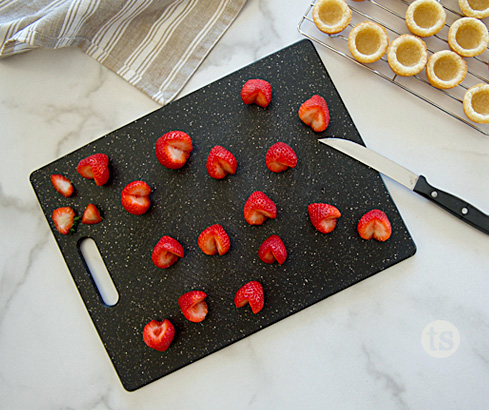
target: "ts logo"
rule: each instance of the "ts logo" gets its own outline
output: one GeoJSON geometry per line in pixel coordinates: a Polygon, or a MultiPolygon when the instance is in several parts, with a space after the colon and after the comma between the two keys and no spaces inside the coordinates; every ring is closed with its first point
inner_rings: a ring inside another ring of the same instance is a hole
{"type": "Polygon", "coordinates": [[[430,323],[424,328],[421,337],[421,343],[426,353],[436,358],[445,358],[451,356],[458,348],[460,344],[460,335],[458,329],[450,322],[443,320],[438,320],[430,323]]]}

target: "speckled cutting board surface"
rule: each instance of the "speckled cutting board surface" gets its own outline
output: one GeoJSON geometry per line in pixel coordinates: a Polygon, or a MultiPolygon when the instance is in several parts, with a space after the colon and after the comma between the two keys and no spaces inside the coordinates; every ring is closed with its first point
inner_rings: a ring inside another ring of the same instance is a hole
{"type": "Polygon", "coordinates": [[[378,173],[318,142],[318,138],[332,135],[364,143],[310,40],[303,40],[246,67],[94,141],[32,173],[31,183],[80,294],[123,385],[128,390],[134,390],[246,337],[391,266],[413,255],[416,247],[395,205],[378,173]],[[119,302],[111,307],[104,305],[79,250],[79,243],[88,236],[95,241],[119,294],[119,302]],[[154,144],[161,135],[171,130],[183,130],[192,137],[194,149],[185,167],[176,171],[163,168],[155,157],[154,144]],[[90,201],[98,206],[104,218],[103,222],[92,226],[79,224],[74,234],[60,236],[50,219],[53,210],[61,206],[72,206],[79,216],[90,201]],[[387,213],[393,228],[392,237],[385,243],[361,240],[355,227],[361,216],[373,208],[380,208],[387,213]],[[316,134],[298,119],[298,107],[314,94],[320,94],[327,100],[332,118],[326,132],[316,134]],[[147,214],[140,216],[129,215],[120,205],[120,194],[126,183],[141,179],[152,187],[152,204],[147,214]],[[277,205],[278,217],[259,226],[249,226],[243,218],[243,207],[248,196],[255,190],[264,191],[277,205]],[[142,340],[142,329],[149,320],[169,318],[176,327],[176,336],[167,352],[158,352],[147,347],[142,340]],[[106,185],[100,187],[76,174],[76,166],[81,159],[98,151],[109,155],[111,177],[106,185]],[[216,223],[222,224],[232,240],[230,251],[222,256],[207,256],[197,247],[197,237],[205,228],[216,223]],[[214,145],[223,145],[238,159],[237,173],[222,180],[209,178],[205,165],[208,153],[214,145]],[[307,205],[315,201],[334,204],[342,213],[335,231],[326,235],[315,230],[308,218],[307,205]],[[159,269],[150,261],[153,247],[163,235],[171,235],[183,245],[186,256],[168,269],[159,269]],[[289,144],[298,155],[298,167],[279,174],[267,171],[264,154],[277,140],[289,144]],[[250,78],[264,78],[272,84],[273,92],[272,102],[267,109],[243,104],[240,97],[241,86],[250,78]],[[191,323],[184,318],[177,303],[178,297],[189,290],[206,291],[209,313],[202,323],[191,323]],[[265,307],[256,316],[247,306],[237,310],[233,303],[235,292],[249,280],[260,280],[265,290],[265,307]],[[278,234],[287,246],[288,256],[284,265],[263,263],[258,257],[259,245],[272,234],[278,234]],[[49,179],[52,173],[63,174],[72,180],[76,191],[71,198],[64,198],[54,191],[49,179]]]}

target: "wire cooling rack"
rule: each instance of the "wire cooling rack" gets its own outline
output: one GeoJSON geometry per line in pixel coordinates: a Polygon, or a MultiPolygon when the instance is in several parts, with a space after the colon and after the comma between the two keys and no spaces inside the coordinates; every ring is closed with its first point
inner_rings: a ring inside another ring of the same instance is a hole
{"type": "MultiPolygon", "coordinates": [[[[298,29],[301,34],[345,58],[359,65],[387,81],[428,103],[450,116],[485,135],[489,136],[489,124],[480,124],[473,122],[466,117],[463,108],[463,97],[468,88],[478,83],[489,83],[488,50],[479,56],[465,59],[468,66],[467,76],[461,84],[453,89],[443,90],[434,87],[428,82],[424,69],[420,74],[410,77],[397,76],[390,68],[387,61],[386,54],[380,61],[370,64],[364,64],[359,62],[352,57],[348,48],[348,33],[356,24],[367,20],[375,22],[383,26],[386,30],[391,41],[400,35],[410,33],[405,22],[405,15],[407,8],[412,1],[400,0],[381,0],[347,1],[352,11],[352,19],[348,27],[340,33],[335,35],[329,35],[320,31],[313,22],[312,11],[317,0],[313,0],[309,5],[298,25],[298,29]]],[[[449,49],[448,40],[448,31],[452,23],[463,16],[456,0],[446,0],[441,2],[446,12],[447,17],[445,27],[436,35],[423,39],[427,45],[429,55],[441,50],[449,49]]]]}

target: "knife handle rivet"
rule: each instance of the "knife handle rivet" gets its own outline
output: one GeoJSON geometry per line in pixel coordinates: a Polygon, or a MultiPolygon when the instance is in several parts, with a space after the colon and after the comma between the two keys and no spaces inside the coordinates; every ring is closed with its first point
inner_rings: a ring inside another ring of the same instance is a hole
{"type": "Polygon", "coordinates": [[[469,211],[466,207],[465,207],[461,209],[461,213],[464,215],[467,215],[469,211]]]}
{"type": "Polygon", "coordinates": [[[436,191],[432,191],[431,194],[432,197],[435,198],[438,196],[438,192],[436,191]]]}

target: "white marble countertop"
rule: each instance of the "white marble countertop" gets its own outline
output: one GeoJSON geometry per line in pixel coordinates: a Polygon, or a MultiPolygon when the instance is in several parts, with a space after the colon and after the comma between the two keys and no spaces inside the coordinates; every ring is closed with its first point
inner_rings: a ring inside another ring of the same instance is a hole
{"type": "MultiPolygon", "coordinates": [[[[416,255],[350,288],[237,343],[134,392],[128,394],[121,385],[67,269],[29,183],[30,172],[159,107],[154,102],[75,48],[57,51],[39,50],[0,61],[0,218],[1,222],[0,319],[0,401],[4,409],[46,409],[65,408],[88,409],[205,409],[269,409],[273,408],[302,409],[386,409],[487,409],[489,370],[489,237],[457,219],[389,179],[384,180],[416,244],[416,255]],[[453,327],[440,323],[425,327],[435,320],[449,321],[453,327]],[[437,353],[452,353],[449,357],[435,358],[437,353]],[[457,344],[455,329],[461,337],[457,344]]],[[[484,136],[318,45],[319,53],[367,145],[396,160],[416,172],[423,172],[434,185],[459,195],[489,213],[489,137],[484,136]]],[[[305,0],[249,0],[245,8],[184,89],[183,95],[303,38],[296,27],[308,4],[305,0]]]]}

